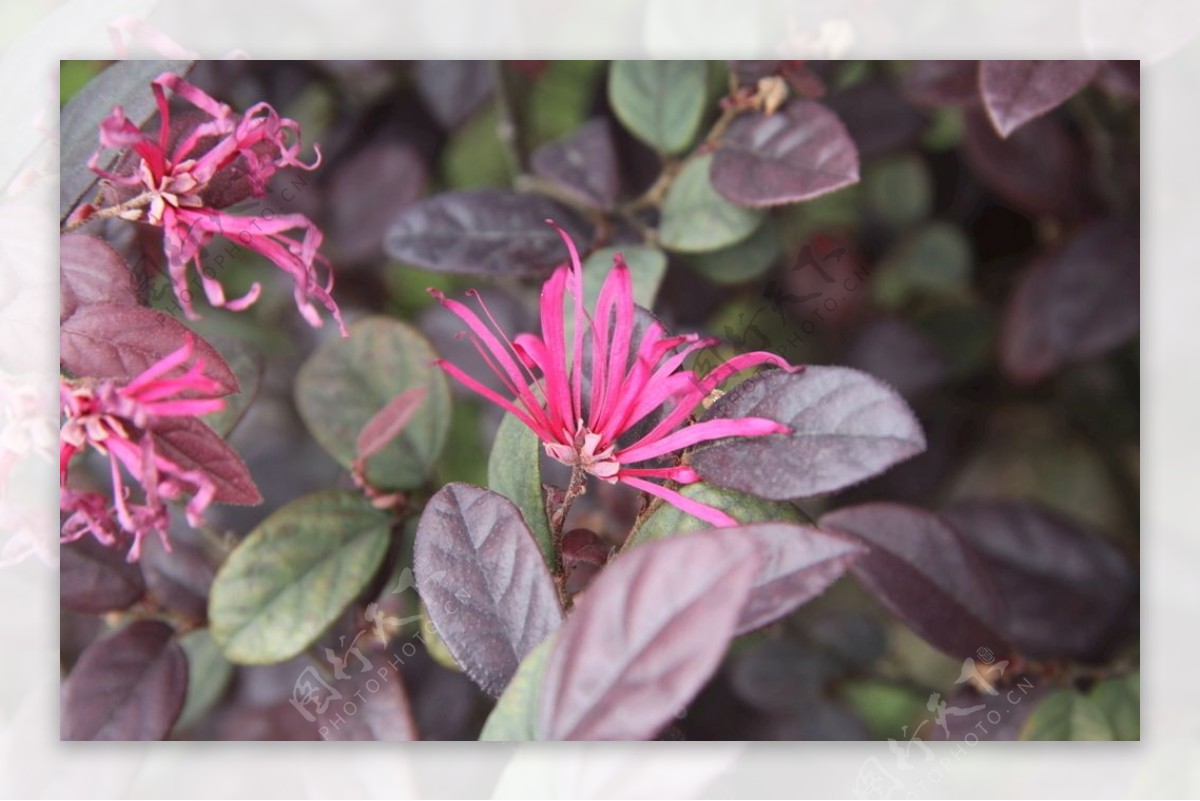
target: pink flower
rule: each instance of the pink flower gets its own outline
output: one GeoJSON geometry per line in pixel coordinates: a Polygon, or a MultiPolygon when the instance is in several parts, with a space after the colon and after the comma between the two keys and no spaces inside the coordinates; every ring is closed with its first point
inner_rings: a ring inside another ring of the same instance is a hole
{"type": "Polygon", "coordinates": [[[215,209],[206,200],[224,188],[243,183],[256,198],[265,194],[269,179],[282,167],[317,168],[321,153],[312,165],[299,161],[300,127],[293,119],[281,118],[268,103],[257,103],[240,115],[173,73],[163,73],[150,84],[158,104],[160,124],[156,138],[141,132],[118,105],[100,126],[100,148],[89,161],[89,168],[113,184],[139,191],[136,204],[126,200],[129,210],[118,216],[162,227],[168,269],[177,298],[188,317],[195,318],[188,286],[187,268],[193,263],[209,302],[238,312],[254,303],[262,290],[258,283],[242,298],[227,299],[211,268],[206,274],[200,253],[218,233],[266,257],[293,277],[295,301],[302,315],[315,328],[323,323],[313,301],[321,303],[337,321],[343,336],[347,335],[338,308],[331,295],[333,276],[326,259],[318,253],[323,233],[303,214],[278,214],[267,217],[239,217],[215,209]],[[201,111],[201,121],[187,124],[181,133],[172,131],[167,89],[201,111]],[[132,149],[139,159],[132,170],[108,171],[98,165],[106,148],[132,149]],[[328,276],[323,282],[317,272],[317,263],[325,267],[328,276]],[[301,239],[283,235],[298,230],[301,239]]]}
{"type": "Polygon", "coordinates": [[[738,524],[724,512],[685,497],[652,479],[664,479],[687,485],[700,479],[687,465],[654,466],[658,460],[701,442],[734,436],[752,437],[789,432],[788,426],[763,418],[721,419],[684,425],[697,407],[717,386],[734,374],[757,365],[772,364],[787,370],[797,370],[780,357],[766,352],[745,353],[723,363],[702,378],[681,367],[689,354],[718,343],[692,334],[668,337],[657,321],[634,343],[635,312],[629,270],[619,253],[600,293],[593,317],[584,312],[582,268],[576,248],[566,233],[556,227],[570,251],[570,263],[554,271],[541,292],[542,335],[522,334],[509,341],[480,300],[490,327],[467,307],[431,289],[431,293],[468,326],[473,343],[512,396],[512,401],[470,377],[455,365],[439,359],[439,366],[466,386],[513,414],[538,435],[550,457],[610,483],[620,482],[659,497],[687,513],[720,527],[738,524]],[[644,436],[629,444],[618,444],[621,437],[660,408],[666,413],[644,436]],[[564,295],[573,299],[575,327],[571,342],[565,340],[564,295]],[[590,360],[590,389],[584,393],[584,364],[590,360]]]}
{"type": "Polygon", "coordinates": [[[89,533],[105,545],[119,546],[132,539],[128,561],[138,560],[144,535],[156,531],[169,550],[166,534],[170,519],[164,502],[188,493],[193,496],[186,506],[187,520],[198,526],[216,490],[212,480],[203,471],[187,469],[159,453],[152,429],[157,418],[201,415],[222,409],[225,401],[215,395],[225,392],[218,382],[203,374],[203,362],[198,359],[178,376],[167,376],[191,360],[193,344],[190,335],[184,345],[123,386],[109,380],[94,384],[74,384],[60,378],[60,395],[65,419],[60,430],[60,509],[68,515],[60,538],[67,543],[89,533]],[[89,447],[108,457],[113,489],[113,506],[98,492],[78,492],[68,486],[68,469],[73,456],[89,447]],[[142,503],[131,502],[122,467],[143,487],[142,503]]]}

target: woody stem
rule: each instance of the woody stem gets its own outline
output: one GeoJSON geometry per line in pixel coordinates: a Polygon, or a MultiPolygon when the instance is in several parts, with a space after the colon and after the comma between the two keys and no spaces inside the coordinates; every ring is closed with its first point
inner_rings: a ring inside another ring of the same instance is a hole
{"type": "Polygon", "coordinates": [[[586,473],[581,465],[577,464],[572,467],[572,471],[566,492],[562,503],[554,513],[551,520],[551,528],[553,540],[557,544],[561,539],[562,530],[571,507],[575,499],[586,492],[586,473]]]}

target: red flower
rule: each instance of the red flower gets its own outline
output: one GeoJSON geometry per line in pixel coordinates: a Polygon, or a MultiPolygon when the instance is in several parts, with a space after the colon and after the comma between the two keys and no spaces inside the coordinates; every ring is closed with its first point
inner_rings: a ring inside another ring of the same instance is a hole
{"type": "Polygon", "coordinates": [[[166,532],[170,519],[164,502],[191,493],[185,512],[191,525],[198,525],[216,490],[212,480],[201,470],[188,470],[158,452],[152,430],[156,419],[175,416],[193,416],[222,410],[225,401],[213,395],[225,392],[219,383],[203,374],[203,362],[198,359],[178,377],[167,376],[191,359],[193,344],[190,335],[184,345],[123,386],[108,380],[95,385],[73,384],[60,378],[60,395],[65,419],[60,430],[60,509],[68,514],[60,539],[66,543],[89,533],[105,545],[119,546],[132,539],[128,561],[138,560],[143,536],[156,531],[169,550],[166,532]],[[102,494],[72,490],[67,483],[69,463],[75,455],[89,447],[108,457],[113,487],[113,508],[102,494]],[[131,502],[122,467],[143,487],[142,503],[131,502]]]}
{"type": "Polygon", "coordinates": [[[246,181],[253,196],[263,196],[270,178],[282,167],[316,168],[320,162],[319,149],[314,164],[299,161],[300,127],[293,119],[281,118],[268,103],[257,103],[240,115],[173,73],[163,73],[151,83],[159,108],[160,124],[156,138],[140,131],[118,105],[100,126],[100,148],[89,161],[89,168],[115,185],[141,190],[122,217],[163,227],[165,253],[175,293],[188,317],[195,318],[188,287],[188,266],[194,264],[207,298],[215,306],[239,311],[256,302],[262,288],[257,282],[243,298],[228,300],[220,283],[203,269],[200,253],[218,233],[268,258],[294,279],[296,304],[307,321],[315,327],[323,323],[313,301],[321,303],[336,320],[344,337],[347,332],[332,296],[333,276],[326,259],[318,253],[323,233],[303,214],[281,214],[268,217],[238,217],[208,206],[203,197],[216,179],[246,181]],[[171,146],[171,116],[165,89],[196,107],[204,118],[180,134],[171,146]],[[140,159],[132,171],[111,172],[98,166],[102,155],[107,148],[132,149],[140,159]],[[327,276],[324,281],[317,274],[317,263],[326,268],[327,276]],[[284,234],[289,231],[301,232],[298,240],[284,234]]]}
{"type": "Polygon", "coordinates": [[[605,481],[624,483],[663,499],[687,513],[720,527],[736,525],[736,521],[724,512],[689,499],[651,479],[667,479],[684,485],[700,480],[688,465],[650,466],[656,460],[701,442],[733,436],[751,437],[790,432],[788,427],[765,418],[720,419],[684,425],[699,404],[721,383],[739,371],[769,363],[788,370],[797,370],[779,356],[765,352],[746,353],[730,359],[701,378],[681,366],[691,353],[718,343],[692,334],[668,337],[660,324],[652,324],[637,343],[633,341],[635,312],[629,270],[619,253],[600,293],[593,317],[588,317],[583,307],[582,267],[574,243],[558,228],[568,248],[571,262],[552,273],[541,293],[542,335],[521,334],[510,341],[480,301],[491,328],[467,307],[435,290],[428,290],[468,326],[474,345],[514,399],[507,399],[444,360],[437,361],[445,371],[482,396],[512,413],[539,436],[548,455],[605,481]],[[635,442],[619,446],[621,437],[659,408],[666,411],[660,422],[635,442]],[[575,325],[572,342],[565,342],[564,295],[573,300],[575,325]],[[590,390],[584,394],[583,369],[590,360],[590,390]]]}

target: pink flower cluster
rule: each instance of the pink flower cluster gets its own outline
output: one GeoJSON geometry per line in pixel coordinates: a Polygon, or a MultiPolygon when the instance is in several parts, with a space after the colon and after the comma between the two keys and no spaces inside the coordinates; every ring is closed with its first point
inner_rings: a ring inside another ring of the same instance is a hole
{"type": "Polygon", "coordinates": [[[704,441],[734,436],[752,437],[791,432],[787,426],[765,418],[719,419],[685,425],[700,403],[725,380],[744,369],[769,364],[791,371],[797,369],[775,354],[760,351],[735,356],[702,377],[681,368],[690,354],[719,343],[693,334],[670,337],[656,321],[634,343],[635,311],[629,270],[620,254],[602,287],[593,316],[584,311],[582,266],[575,245],[560,228],[571,261],[553,273],[541,291],[541,336],[525,333],[510,341],[480,301],[489,325],[467,307],[433,290],[429,291],[468,326],[473,343],[512,396],[511,401],[482,384],[453,364],[440,359],[439,366],[466,386],[513,414],[538,435],[550,457],[610,483],[620,482],[659,497],[687,513],[720,527],[738,524],[727,513],[688,498],[652,479],[688,484],[699,481],[697,474],[685,464],[651,465],[654,461],[704,441]],[[636,442],[618,444],[620,438],[659,409],[664,412],[660,420],[636,442]],[[564,302],[568,294],[573,304],[575,325],[570,343],[566,338],[564,302]],[[584,392],[584,364],[590,360],[590,389],[584,392]]]}
{"type": "Polygon", "coordinates": [[[69,543],[89,533],[104,545],[119,547],[131,541],[128,561],[138,560],[144,536],[155,531],[169,550],[166,534],[170,519],[165,502],[188,494],[192,495],[185,508],[189,524],[198,525],[216,490],[211,478],[201,470],[188,469],[163,455],[155,440],[154,422],[167,417],[199,415],[221,410],[225,401],[216,395],[226,392],[220,384],[203,373],[203,360],[197,359],[181,373],[171,376],[192,359],[193,342],[190,335],[184,345],[123,385],[113,381],[74,383],[60,378],[60,394],[64,419],[60,433],[60,510],[67,515],[62,528],[62,541],[69,543]],[[90,448],[108,457],[112,486],[112,507],[105,495],[92,491],[77,491],[68,485],[69,466],[74,456],[90,448]],[[142,499],[134,502],[122,468],[142,487],[142,499]]]}
{"type": "MultiPolygon", "coordinates": [[[[347,333],[332,295],[333,275],[325,258],[318,253],[323,233],[302,213],[243,218],[206,205],[205,193],[216,180],[246,182],[252,195],[259,197],[266,193],[268,180],[282,167],[312,170],[320,164],[320,151],[312,165],[299,160],[300,128],[297,122],[280,116],[268,103],[259,102],[240,115],[173,73],[163,73],[151,85],[158,106],[160,123],[156,137],[143,132],[117,106],[100,126],[100,148],[89,161],[89,167],[112,184],[139,192],[140,205],[127,203],[130,208],[119,216],[163,228],[164,250],[172,285],[186,315],[195,319],[188,282],[188,267],[193,264],[210,304],[236,311],[255,303],[262,289],[258,282],[241,298],[229,299],[211,269],[206,271],[201,260],[202,251],[218,233],[269,259],[293,278],[296,306],[312,327],[323,324],[314,302],[320,303],[335,319],[344,337],[347,333]],[[173,132],[167,89],[199,110],[201,121],[187,124],[183,133],[173,132]],[[99,163],[106,149],[131,149],[139,158],[132,170],[104,170],[99,163]],[[291,230],[301,233],[299,239],[284,235],[291,230]],[[318,264],[325,268],[325,280],[318,275],[318,264]]],[[[88,206],[83,215],[96,211],[88,206]]]]}

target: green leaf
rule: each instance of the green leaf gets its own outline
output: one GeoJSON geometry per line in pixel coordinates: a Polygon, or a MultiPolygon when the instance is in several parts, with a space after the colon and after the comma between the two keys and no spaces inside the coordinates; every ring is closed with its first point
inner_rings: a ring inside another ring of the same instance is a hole
{"type": "Polygon", "coordinates": [[[864,177],[867,199],[871,211],[886,224],[895,228],[905,228],[919,223],[929,215],[933,200],[933,179],[925,159],[915,154],[904,154],[883,159],[868,168],[864,177]]]}
{"type": "Polygon", "coordinates": [[[419,622],[421,639],[427,651],[434,661],[446,669],[461,673],[462,669],[449,650],[430,619],[425,605],[422,603],[419,610],[420,618],[419,622]]]}
{"type": "Polygon", "coordinates": [[[903,241],[886,256],[872,282],[873,297],[880,306],[891,309],[897,308],[919,296],[950,297],[963,294],[969,286],[972,266],[971,245],[960,228],[944,222],[935,222],[923,226],[903,241]]]}
{"type": "Polygon", "coordinates": [[[340,490],[326,490],[292,501],[266,519],[234,550],[215,577],[208,605],[212,636],[228,660],[241,664],[273,664],[295,656],[318,638],[373,577],[387,549],[391,532],[388,517],[359,495],[340,490]]]}
{"type": "Polygon", "coordinates": [[[452,416],[447,441],[437,465],[436,472],[437,484],[442,485],[456,481],[478,485],[484,484],[487,479],[487,466],[479,457],[478,448],[482,433],[480,406],[474,403],[453,403],[451,411],[452,416]]]}
{"type": "Polygon", "coordinates": [[[842,685],[842,693],[855,712],[860,716],[875,739],[883,740],[903,732],[906,726],[926,714],[926,698],[917,696],[910,690],[883,681],[853,681],[842,685]]]}
{"type": "Polygon", "coordinates": [[[1020,733],[1020,740],[1060,741],[1103,740],[1114,740],[1114,733],[1102,709],[1091,699],[1073,690],[1060,690],[1043,700],[1033,711],[1025,722],[1020,733]]]}
{"type": "Polygon", "coordinates": [[[463,189],[485,187],[510,187],[514,176],[509,164],[505,146],[499,136],[500,114],[494,105],[485,112],[474,116],[469,122],[452,136],[443,151],[440,164],[440,171],[447,187],[451,189],[463,189]]]}
{"type": "Polygon", "coordinates": [[[660,285],[667,268],[667,258],[663,252],[654,247],[638,245],[615,246],[597,249],[586,259],[583,265],[585,308],[591,309],[595,307],[603,284],[612,269],[614,255],[619,252],[623,254],[630,271],[634,302],[647,310],[653,307],[660,285]]]}
{"type": "Polygon", "coordinates": [[[488,463],[488,488],[508,498],[518,507],[548,566],[554,565],[554,552],[549,523],[546,513],[540,466],[541,445],[537,435],[510,412],[502,420],[495,437],[488,463]]]}
{"type": "Polygon", "coordinates": [[[694,160],[688,164],[675,180],[665,197],[660,231],[660,243],[669,250],[689,253],[697,253],[718,250],[746,239],[759,225],[764,216],[764,212],[735,205],[717,194],[709,180],[709,167],[713,156],[709,155],[694,160]]]}
{"type": "Polygon", "coordinates": [[[566,60],[553,62],[535,82],[529,94],[527,117],[528,136],[533,147],[563,138],[576,131],[588,117],[591,111],[596,87],[603,75],[604,61],[566,60]]]}
{"type": "Polygon", "coordinates": [[[197,629],[178,640],[186,655],[188,664],[188,685],[184,707],[174,727],[176,732],[196,724],[220,699],[233,676],[234,666],[223,657],[207,629],[197,629]]]}
{"type": "MultiPolygon", "coordinates": [[[[790,504],[765,500],[737,491],[719,488],[700,482],[679,489],[684,497],[723,510],[741,524],[778,521],[783,522],[808,523],[812,522],[797,508],[790,504]]],[[[632,532],[623,547],[625,549],[682,533],[704,528],[712,528],[710,524],[685,513],[666,502],[661,502],[632,532]]]]}
{"type": "Polygon", "coordinates": [[[444,374],[431,363],[437,356],[424,337],[402,322],[383,317],[370,317],[351,324],[349,338],[327,340],[299,370],[295,391],[298,411],[315,439],[344,467],[350,468],[356,457],[356,440],[363,426],[400,392],[416,387],[425,387],[428,394],[405,430],[369,461],[368,477],[373,485],[382,489],[409,489],[424,483],[444,445],[450,420],[450,395],[444,374]]]}
{"type": "Polygon", "coordinates": [[[556,638],[553,633],[526,655],[486,721],[479,738],[482,741],[529,741],[538,739],[537,735],[540,692],[548,658],[556,638]]]}
{"type": "Polygon", "coordinates": [[[609,101],[616,115],[623,125],[637,137],[664,154],[675,154],[684,151],[695,137],[704,111],[707,88],[707,65],[701,61],[615,61],[610,68],[608,86],[609,101]]]}
{"type": "Polygon", "coordinates": [[[1091,693],[1091,700],[1103,713],[1113,733],[1113,739],[1128,741],[1140,741],[1140,674],[1136,673],[1122,678],[1108,680],[1097,685],[1091,693]]]}
{"type": "Polygon", "coordinates": [[[723,249],[686,256],[683,263],[713,283],[725,285],[740,284],[759,277],[766,273],[775,262],[781,252],[776,225],[768,218],[746,239],[723,249]]]}

